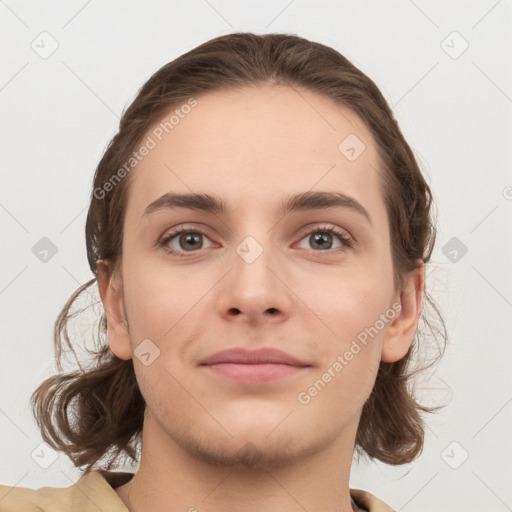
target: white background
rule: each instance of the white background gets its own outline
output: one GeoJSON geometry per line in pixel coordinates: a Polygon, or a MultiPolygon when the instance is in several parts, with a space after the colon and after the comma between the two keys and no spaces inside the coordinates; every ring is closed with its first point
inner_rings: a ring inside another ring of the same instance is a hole
{"type": "Polygon", "coordinates": [[[287,0],[281,1],[100,2],[94,1],[34,2],[6,0],[0,3],[2,66],[0,82],[2,178],[0,197],[2,254],[0,280],[1,325],[0,483],[28,487],[71,485],[79,476],[63,454],[45,470],[30,455],[42,442],[28,408],[29,395],[53,369],[53,323],[71,292],[92,276],[87,265],[84,234],[85,219],[94,170],[118,124],[118,118],[150,75],[164,64],[201,43],[219,35],[237,31],[293,33],[334,47],[372,78],[393,107],[400,124],[434,192],[438,213],[439,236],[426,284],[444,313],[450,337],[446,355],[435,377],[428,382],[429,396],[449,400],[449,406],[429,420],[424,452],[416,462],[399,468],[373,463],[354,465],[350,485],[368,490],[400,511],[512,510],[511,461],[512,386],[510,377],[512,292],[510,264],[512,260],[511,241],[512,179],[511,170],[512,52],[512,6],[510,1],[382,1],[339,2],[287,0]],[[58,49],[45,60],[32,49],[45,30],[58,42],[58,49]],[[44,264],[31,250],[42,237],[48,237],[59,251],[44,264]],[[469,251],[455,263],[441,249],[455,236],[469,251]],[[467,41],[469,48],[454,59],[467,41]]]}

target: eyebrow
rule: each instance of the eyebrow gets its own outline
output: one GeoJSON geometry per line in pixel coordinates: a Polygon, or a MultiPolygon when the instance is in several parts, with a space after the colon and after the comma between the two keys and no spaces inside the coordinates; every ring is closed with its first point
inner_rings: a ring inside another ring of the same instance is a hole
{"type": "MultiPolygon", "coordinates": [[[[344,194],[336,192],[329,192],[309,191],[288,196],[280,206],[277,212],[280,217],[293,212],[325,209],[330,208],[343,208],[350,209],[366,218],[368,222],[372,224],[370,214],[357,200],[344,194]]],[[[204,193],[187,193],[183,194],[171,193],[166,193],[154,201],[145,208],[144,216],[160,210],[180,208],[200,211],[228,216],[232,214],[231,208],[219,197],[204,193]]]]}

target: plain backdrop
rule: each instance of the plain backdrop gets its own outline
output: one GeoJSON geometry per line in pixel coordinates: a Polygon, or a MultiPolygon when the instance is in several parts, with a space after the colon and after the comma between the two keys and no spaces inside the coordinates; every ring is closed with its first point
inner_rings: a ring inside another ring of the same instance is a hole
{"type": "Polygon", "coordinates": [[[512,454],[511,313],[512,309],[511,248],[512,178],[511,172],[512,94],[512,5],[510,1],[269,1],[237,1],[203,0],[164,2],[90,1],[35,2],[7,0],[0,2],[1,85],[1,176],[0,207],[2,257],[0,279],[1,324],[0,483],[28,487],[71,485],[80,476],[65,455],[54,454],[44,445],[28,409],[29,394],[54,370],[52,327],[70,293],[92,276],[86,261],[84,226],[94,170],[118,124],[119,117],[148,77],[164,64],[209,39],[234,31],[293,33],[334,47],[372,78],[387,98],[434,192],[438,217],[438,240],[428,272],[427,287],[443,311],[449,335],[448,349],[436,373],[422,384],[427,401],[448,400],[448,407],[429,418],[424,452],[414,463],[396,467],[370,462],[354,464],[350,485],[368,490],[400,511],[512,510],[512,454]],[[41,247],[49,251],[41,260],[41,247]]]}

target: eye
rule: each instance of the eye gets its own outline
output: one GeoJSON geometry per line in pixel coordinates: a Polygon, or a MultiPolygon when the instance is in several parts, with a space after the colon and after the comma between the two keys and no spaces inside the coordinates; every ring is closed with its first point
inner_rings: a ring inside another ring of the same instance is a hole
{"type": "MultiPolygon", "coordinates": [[[[203,238],[209,239],[208,235],[202,231],[195,228],[188,228],[180,227],[167,234],[160,240],[159,245],[163,247],[165,251],[174,256],[185,257],[188,253],[192,253],[204,248],[203,238]]],[[[311,245],[314,252],[334,252],[343,251],[354,246],[354,242],[351,236],[341,229],[331,226],[321,226],[307,232],[301,240],[308,240],[311,245]],[[341,243],[333,247],[333,239],[337,238],[341,243]]]]}
{"type": "Polygon", "coordinates": [[[186,256],[186,253],[196,252],[196,250],[204,248],[202,238],[208,235],[197,229],[186,228],[180,227],[171,232],[166,234],[159,243],[169,253],[178,256],[186,256]]]}
{"type": "Polygon", "coordinates": [[[353,246],[353,239],[345,232],[338,228],[331,226],[322,226],[308,232],[301,240],[307,240],[311,245],[313,249],[320,249],[314,252],[321,252],[332,251],[336,252],[340,250],[342,251],[353,246]],[[333,238],[337,238],[342,242],[336,246],[333,247],[333,238]]]}

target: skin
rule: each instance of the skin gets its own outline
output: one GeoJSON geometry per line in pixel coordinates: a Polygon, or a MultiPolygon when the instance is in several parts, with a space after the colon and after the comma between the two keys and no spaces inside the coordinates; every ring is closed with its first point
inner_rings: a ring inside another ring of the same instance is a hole
{"type": "Polygon", "coordinates": [[[404,357],[410,347],[421,312],[424,288],[423,266],[409,276],[405,290],[394,291],[389,226],[378,171],[380,163],[373,137],[363,122],[349,110],[311,91],[267,84],[238,91],[221,91],[198,97],[198,104],[132,171],[124,228],[123,256],[117,273],[106,261],[98,264],[98,284],[108,323],[108,342],[114,354],[123,359],[133,358],[138,383],[146,402],[140,468],[131,481],[115,490],[131,511],[189,510],[192,506],[201,512],[243,510],[316,511],[352,511],[349,493],[350,468],[361,409],[371,392],[380,361],[394,362],[404,357]],[[249,384],[225,380],[198,366],[200,360],[220,350],[237,346],[248,348],[275,347],[309,363],[310,367],[291,377],[265,384],[249,384]],[[296,399],[325,373],[365,327],[371,326],[397,301],[402,310],[306,405],[296,399]],[[277,208],[289,194],[311,191],[342,192],[360,202],[371,216],[371,223],[349,208],[332,208],[278,215],[277,208]],[[169,192],[218,194],[233,211],[232,217],[183,209],[162,210],[144,217],[144,209],[162,194],[169,192]],[[178,235],[167,245],[185,256],[172,256],[156,242],[179,225],[207,233],[190,245],[178,235]],[[315,228],[336,225],[358,241],[354,248],[344,247],[336,235],[325,234],[332,245],[324,249],[314,243],[315,228]],[[349,161],[337,148],[348,134],[356,134],[367,148],[355,161],[349,161]],[[264,251],[250,264],[235,251],[246,236],[252,236],[264,251]],[[148,338],[161,352],[147,367],[133,354],[136,347],[148,338]]]}

